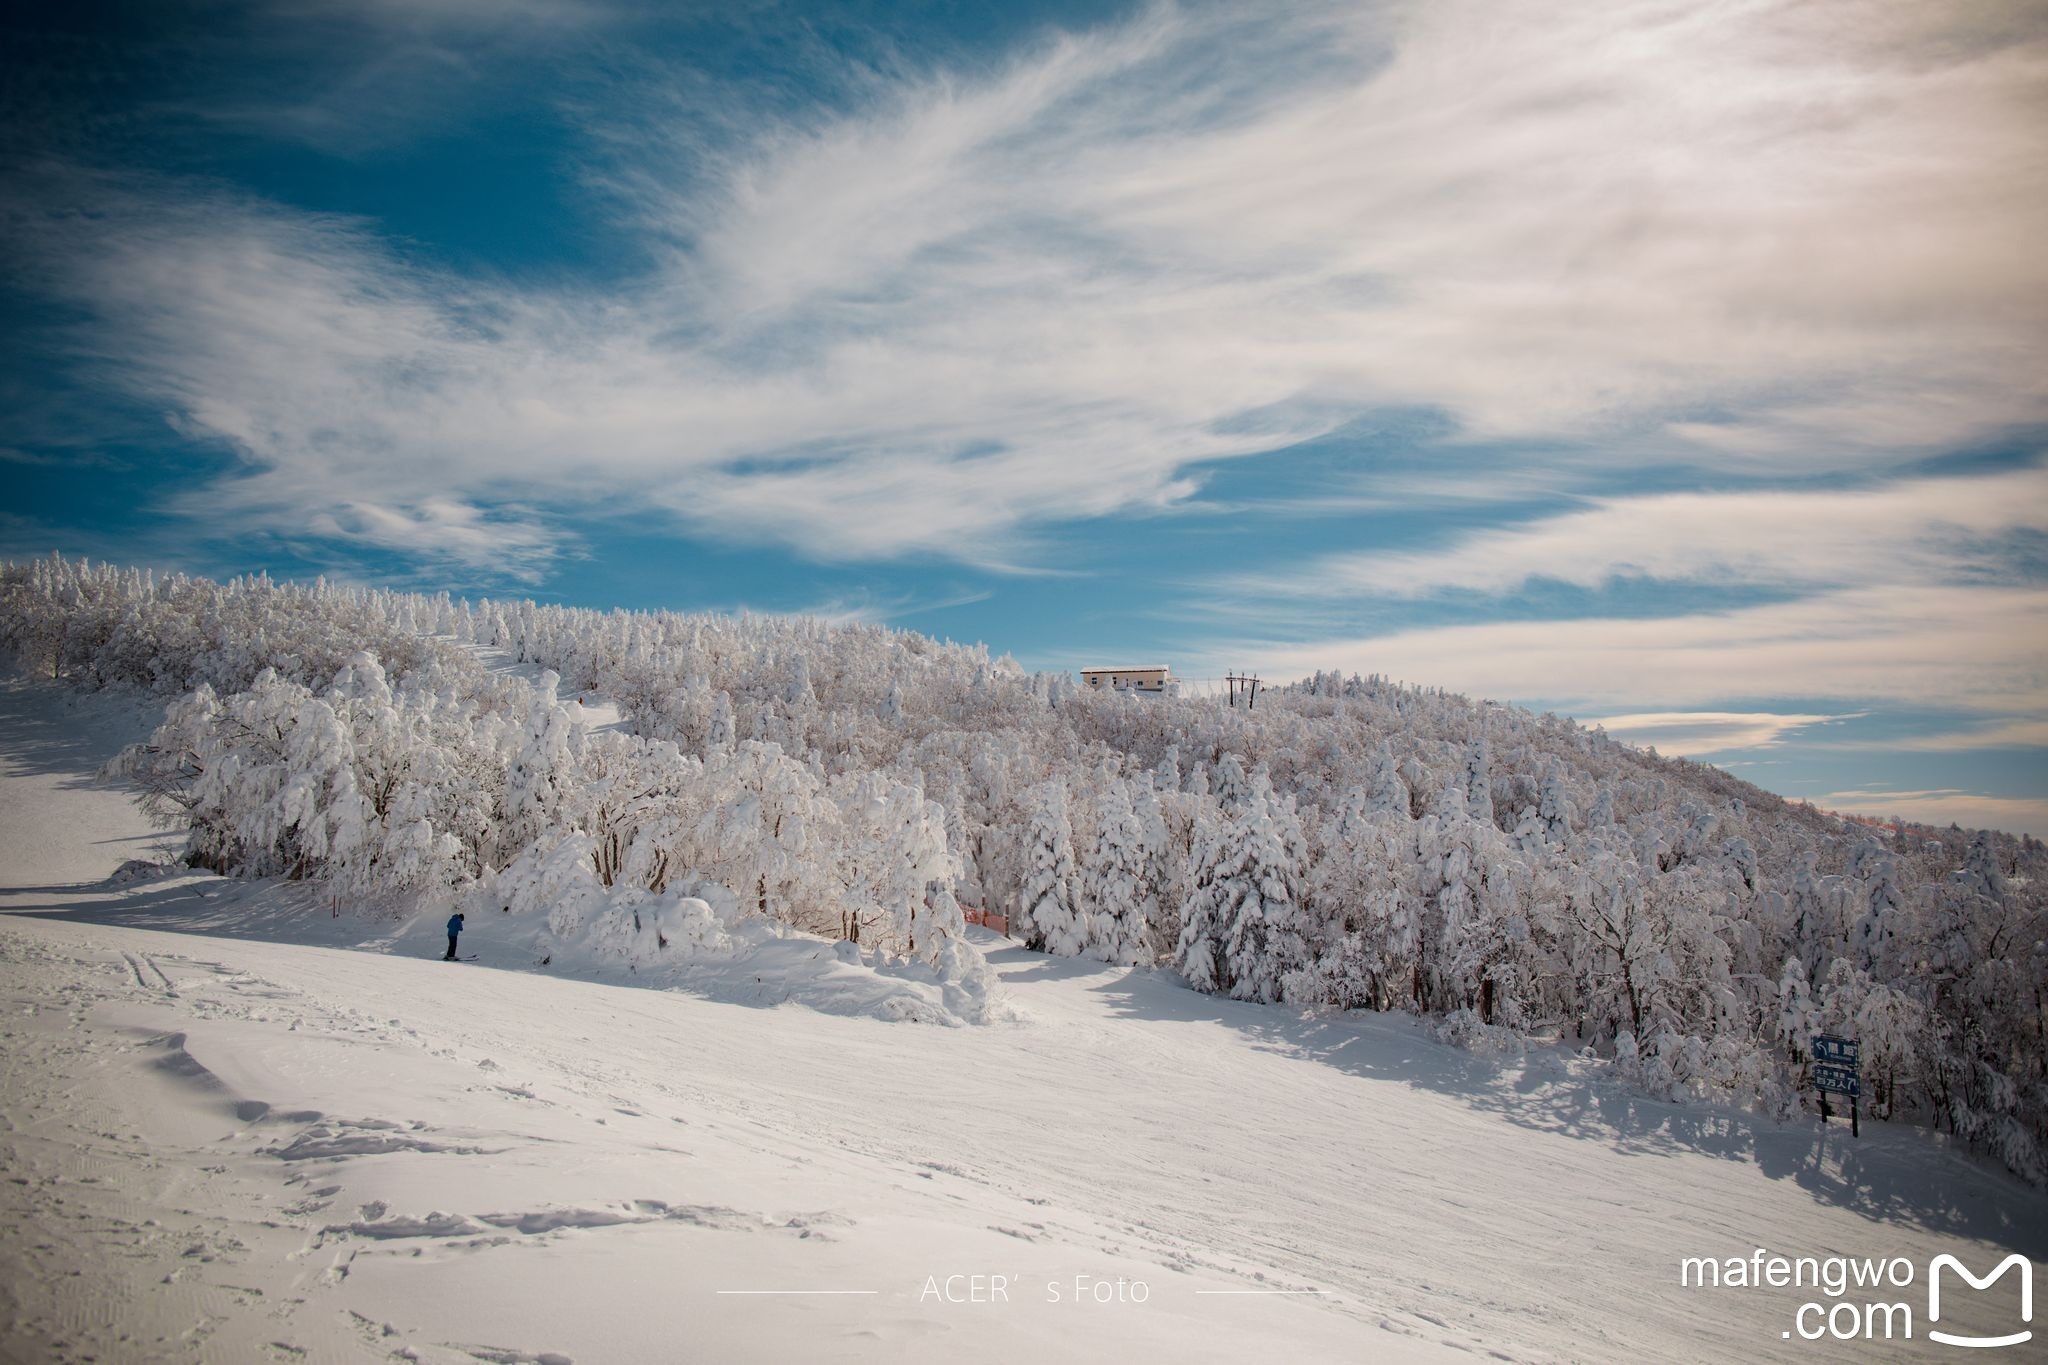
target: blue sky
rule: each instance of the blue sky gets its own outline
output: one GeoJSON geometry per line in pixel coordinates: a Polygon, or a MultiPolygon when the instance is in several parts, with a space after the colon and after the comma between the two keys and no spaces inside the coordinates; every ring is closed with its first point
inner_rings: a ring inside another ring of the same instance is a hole
{"type": "Polygon", "coordinates": [[[886,621],[1011,652],[1030,667],[1161,659],[1189,677],[1361,670],[1566,712],[1837,809],[2048,832],[2048,200],[2048,26],[2029,4],[1671,3],[661,5],[590,0],[220,1],[13,10],[0,134],[2,552],[66,551],[218,574],[254,569],[603,606],[758,609],[886,621]]]}

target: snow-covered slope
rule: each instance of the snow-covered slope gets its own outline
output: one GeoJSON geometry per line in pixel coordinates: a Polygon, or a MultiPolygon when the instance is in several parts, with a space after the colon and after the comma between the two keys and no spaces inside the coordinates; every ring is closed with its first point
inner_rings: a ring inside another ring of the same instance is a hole
{"type": "MultiPolygon", "coordinates": [[[[125,794],[84,778],[126,724],[115,703],[12,691],[0,709],[0,1056],[6,1180],[0,1190],[0,1355],[9,1359],[684,1360],[1394,1359],[1487,1350],[1507,1359],[1851,1358],[1861,1347],[1782,1338],[1813,1291],[1680,1288],[1680,1257],[1774,1254],[1928,1258],[1948,1250],[1982,1271],[2005,1249],[2048,1254],[2048,1201],[1920,1130],[1866,1122],[1862,1135],[1632,1097],[1596,1067],[1552,1049],[1493,1059],[1444,1046],[1399,1014],[1324,1018],[1190,993],[1166,975],[986,945],[1018,1017],[972,1029],[938,1028],[430,960],[425,939],[201,874],[100,883],[150,837],[125,794]],[[1003,1277],[1007,1302],[944,1301],[954,1275],[1003,1277]]],[[[2012,1305],[1988,1294],[1943,1304],[1952,1331],[2009,1321],[2012,1305]]]]}
{"type": "Polygon", "coordinates": [[[0,566],[0,646],[26,670],[88,692],[139,687],[171,701],[163,724],[119,761],[158,815],[188,830],[187,862],[245,878],[283,878],[351,904],[467,911],[553,969],[675,981],[706,963],[744,998],[798,996],[864,1012],[983,1022],[997,1009],[995,978],[968,941],[963,904],[1000,913],[1025,944],[1064,956],[1175,969],[1196,991],[1314,1010],[1415,1011],[1464,1037],[1525,1045],[1569,1035],[1643,1093],[1788,1119],[1815,1113],[1816,1035],[1857,1038],[1871,1113],[1937,1127],[2048,1189],[2048,844],[1981,831],[1851,825],[1698,765],[1638,752],[1568,720],[1375,679],[1324,674],[1262,694],[1257,710],[1200,699],[1098,693],[908,632],[799,619],[608,612],[256,579],[218,583],[55,558],[0,566]],[[861,945],[861,961],[828,961],[770,926],[861,945]],[[735,970],[749,955],[777,959],[755,982],[735,970]]]}

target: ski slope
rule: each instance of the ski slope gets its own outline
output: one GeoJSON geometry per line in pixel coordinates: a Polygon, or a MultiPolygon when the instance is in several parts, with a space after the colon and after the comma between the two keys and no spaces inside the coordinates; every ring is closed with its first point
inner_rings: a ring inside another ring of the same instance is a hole
{"type": "MultiPolygon", "coordinates": [[[[486,922],[463,939],[478,963],[442,964],[438,915],[405,927],[335,915],[297,892],[188,873],[123,882],[102,880],[157,841],[125,794],[88,776],[140,723],[133,707],[18,685],[0,693],[0,1356],[7,1359],[427,1361],[1253,1359],[1851,1359],[1871,1347],[1784,1337],[1813,1291],[1680,1288],[1679,1258],[1780,1254],[1929,1258],[1946,1250],[1985,1270],[2007,1249],[2048,1256],[2048,1201],[1922,1131],[1867,1122],[1862,1135],[1632,1097],[1559,1048],[1488,1058],[1439,1044],[1402,1016],[1314,1018],[1189,993],[1167,974],[1046,958],[984,939],[1009,999],[1007,1021],[950,1029],[757,1001],[736,990],[659,990],[544,975],[494,948],[486,922]]],[[[1997,1291],[1944,1304],[1943,1327],[1999,1329],[2015,1310],[1997,1291]]],[[[1940,1353],[1917,1335],[1876,1349],[1905,1358],[1940,1353]]],[[[1921,1284],[1891,1296],[1925,1307],[1921,1284]]]]}

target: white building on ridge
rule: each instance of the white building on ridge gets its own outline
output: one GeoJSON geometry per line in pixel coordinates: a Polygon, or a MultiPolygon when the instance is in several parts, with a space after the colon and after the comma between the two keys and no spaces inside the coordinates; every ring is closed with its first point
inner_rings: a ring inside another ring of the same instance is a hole
{"type": "Polygon", "coordinates": [[[1151,694],[1162,694],[1168,691],[1172,681],[1168,666],[1086,667],[1079,671],[1085,686],[1092,690],[1130,691],[1151,694]]]}

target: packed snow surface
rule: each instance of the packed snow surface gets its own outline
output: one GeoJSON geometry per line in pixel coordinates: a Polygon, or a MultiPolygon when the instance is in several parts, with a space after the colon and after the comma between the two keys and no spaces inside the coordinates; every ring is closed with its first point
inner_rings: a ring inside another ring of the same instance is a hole
{"type": "MultiPolygon", "coordinates": [[[[1873,1347],[1784,1336],[1816,1289],[1682,1289],[1680,1257],[1906,1257],[1920,1271],[1946,1250],[1982,1272],[2010,1250],[2048,1258],[2048,1200],[1919,1129],[1866,1122],[1862,1134],[1635,1097],[1560,1047],[1494,1056],[1452,1048],[1400,1015],[1323,1017],[1194,994],[1166,973],[1039,956],[983,937],[1007,1010],[975,1027],[932,1026],[806,996],[822,978],[884,979],[809,939],[784,941],[808,965],[780,983],[711,970],[647,985],[547,974],[479,918],[462,941],[477,962],[442,963],[439,918],[403,926],[356,918],[293,888],[122,865],[164,856],[127,794],[90,778],[139,723],[121,702],[18,686],[0,697],[0,1345],[4,1359],[566,1361],[695,1360],[1398,1359],[1492,1353],[1504,1359],[1862,1359],[1873,1347]]],[[[1942,1327],[1994,1335],[2016,1316],[2011,1278],[2001,1292],[1944,1296],[1942,1327]]],[[[1914,1305],[1916,1337],[1874,1349],[1927,1357],[1924,1280],[1880,1296],[1914,1305]]]]}

